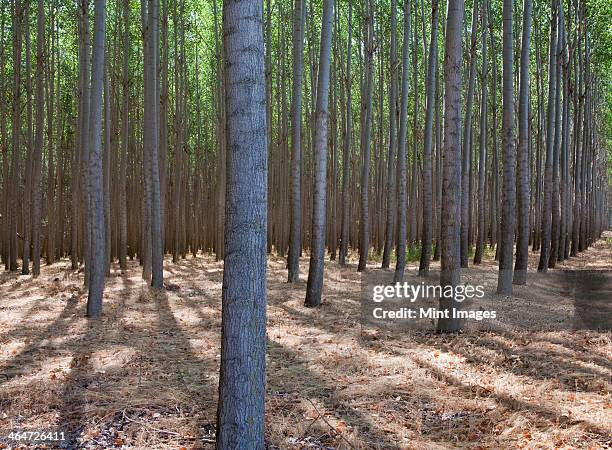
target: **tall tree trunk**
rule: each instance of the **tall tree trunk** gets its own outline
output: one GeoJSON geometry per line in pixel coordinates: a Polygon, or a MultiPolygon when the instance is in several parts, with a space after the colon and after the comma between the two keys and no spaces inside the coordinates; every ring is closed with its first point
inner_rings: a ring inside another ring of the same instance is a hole
{"type": "Polygon", "coordinates": [[[102,173],[101,131],[102,125],[102,99],[105,57],[105,0],[94,0],[94,30],[92,56],[92,67],[90,109],[89,140],[91,146],[89,158],[89,180],[91,201],[88,216],[91,232],[90,279],[87,306],[87,317],[98,318],[102,311],[102,299],[104,287],[105,267],[105,239],[102,173]]]}
{"type": "Polygon", "coordinates": [[[542,217],[541,243],[540,258],[538,268],[538,272],[546,272],[548,268],[548,263],[551,250],[552,193],[553,185],[553,155],[554,149],[555,119],[556,77],[557,17],[557,0],[551,0],[551,17],[550,34],[548,88],[547,123],[546,142],[546,148],[544,182],[544,197],[542,217]]]}
{"type": "Polygon", "coordinates": [[[513,278],[513,283],[519,285],[526,285],[528,263],[530,226],[529,225],[530,193],[529,148],[530,139],[529,132],[529,76],[530,46],[532,11],[532,0],[524,0],[523,11],[523,24],[521,48],[519,99],[519,116],[518,120],[519,128],[518,155],[517,175],[518,179],[517,214],[518,219],[516,260],[513,278]]]}
{"type": "Polygon", "coordinates": [[[349,182],[351,158],[352,131],[352,86],[351,71],[352,49],[352,37],[353,33],[352,22],[352,3],[349,2],[348,22],[347,55],[345,81],[345,88],[344,90],[346,98],[345,126],[343,152],[342,198],[341,243],[340,241],[339,263],[345,266],[349,245],[350,212],[351,196],[349,182]]]}
{"type": "Polygon", "coordinates": [[[291,180],[291,213],[290,236],[288,260],[288,281],[293,282],[299,280],[299,259],[301,252],[302,218],[301,187],[301,120],[303,57],[304,21],[303,0],[295,0],[293,15],[293,78],[291,112],[292,128],[291,180]]]}
{"type": "Polygon", "coordinates": [[[469,214],[471,199],[469,193],[469,185],[471,177],[472,151],[471,141],[472,129],[472,114],[475,85],[476,63],[478,1],[474,0],[473,4],[470,46],[470,56],[469,71],[468,88],[463,128],[462,151],[462,179],[461,202],[461,214],[460,251],[461,267],[467,268],[469,255],[469,226],[470,218],[469,214]]]}
{"type": "Polygon", "coordinates": [[[515,106],[514,102],[513,39],[513,16],[514,0],[504,0],[503,7],[503,105],[502,132],[503,164],[503,178],[502,201],[504,207],[501,212],[501,228],[499,262],[497,293],[505,295],[512,295],[513,268],[512,264],[513,256],[516,207],[516,149],[514,120],[515,106]]]}
{"type": "Polygon", "coordinates": [[[433,125],[435,102],[434,96],[435,92],[437,67],[437,51],[438,9],[438,4],[437,0],[432,0],[432,14],[431,37],[429,50],[426,93],[426,103],[425,134],[423,158],[423,192],[422,196],[423,214],[423,222],[419,271],[419,276],[427,276],[429,273],[433,232],[433,214],[432,210],[433,198],[433,167],[432,157],[433,135],[433,125]]]}
{"type": "MultiPolygon", "coordinates": [[[[453,288],[461,282],[460,251],[461,165],[460,107],[461,79],[461,59],[462,33],[464,14],[464,0],[448,2],[445,43],[445,59],[444,63],[445,81],[444,147],[441,224],[442,228],[440,285],[444,287],[449,286],[453,288]]],[[[455,318],[450,312],[461,304],[453,298],[444,298],[440,299],[440,310],[449,311],[449,317],[438,319],[437,329],[441,332],[457,332],[460,327],[459,319],[455,318]]]]}
{"type": "Polygon", "coordinates": [[[217,421],[217,450],[245,448],[263,450],[265,446],[264,439],[266,326],[266,241],[267,219],[267,181],[266,100],[264,66],[263,15],[263,3],[257,0],[225,0],[223,8],[223,30],[226,85],[225,98],[228,113],[227,122],[227,180],[225,246],[226,252],[223,280],[221,359],[217,421]]]}
{"type": "Polygon", "coordinates": [[[10,184],[10,188],[7,201],[10,203],[8,218],[9,222],[8,230],[9,270],[13,271],[17,270],[17,227],[19,196],[21,156],[21,145],[20,141],[21,129],[21,108],[20,104],[21,92],[21,64],[22,42],[21,23],[23,19],[23,12],[21,0],[14,0],[13,21],[13,87],[12,110],[12,154],[10,184]]]}
{"type": "Polygon", "coordinates": [[[124,272],[127,268],[128,225],[127,214],[127,163],[129,144],[129,96],[130,92],[129,79],[129,56],[130,50],[129,15],[129,0],[124,0],[124,7],[123,11],[124,17],[123,76],[122,95],[122,131],[119,182],[119,256],[120,269],[124,272]]]}
{"type": "Polygon", "coordinates": [[[315,307],[320,305],[323,285],[325,246],[326,181],[327,177],[327,143],[329,114],[328,109],[332,30],[334,0],[324,0],[322,22],[318,78],[317,85],[316,124],[314,142],[314,184],[310,263],[305,303],[309,307],[315,307]]]}
{"type": "Polygon", "coordinates": [[[402,51],[402,73],[401,84],[402,90],[401,97],[399,127],[398,164],[398,213],[397,248],[396,252],[397,256],[396,266],[394,276],[394,282],[398,283],[402,282],[404,277],[407,230],[407,128],[408,122],[407,118],[409,89],[409,55],[411,35],[411,21],[410,0],[404,0],[403,44],[402,51]]]}
{"type": "Polygon", "coordinates": [[[485,216],[486,206],[485,195],[487,157],[487,126],[488,102],[487,83],[488,61],[486,36],[488,24],[487,22],[488,18],[485,2],[484,0],[481,8],[482,26],[481,44],[482,60],[481,100],[480,119],[479,142],[479,150],[477,208],[478,220],[476,245],[474,259],[474,264],[481,264],[487,234],[485,216]]]}
{"type": "Polygon", "coordinates": [[[33,200],[32,217],[33,268],[32,272],[34,277],[40,276],[41,238],[42,202],[42,188],[41,183],[42,173],[42,158],[44,139],[44,71],[45,19],[44,0],[38,0],[37,21],[37,42],[35,103],[36,111],[36,129],[33,159],[33,175],[32,184],[33,188],[32,195],[33,200]]]}
{"type": "MultiPolygon", "coordinates": [[[[28,275],[30,272],[29,265],[31,249],[32,235],[32,223],[31,219],[32,199],[32,180],[33,158],[33,118],[32,95],[31,58],[31,39],[29,27],[29,20],[25,20],[24,31],[26,42],[26,92],[27,98],[26,102],[27,112],[27,151],[25,175],[24,198],[23,204],[24,240],[22,267],[22,275],[28,275]]],[[[30,6],[30,2],[26,2],[26,7],[25,16],[29,18],[30,6]]]]}
{"type": "Polygon", "coordinates": [[[365,85],[362,85],[363,89],[362,114],[361,147],[362,159],[361,190],[361,214],[359,243],[360,247],[358,269],[358,271],[365,271],[369,254],[370,238],[369,191],[370,153],[370,144],[372,117],[372,106],[374,67],[373,57],[374,47],[373,36],[374,32],[373,21],[373,9],[371,5],[371,0],[366,0],[365,5],[366,17],[364,18],[365,24],[365,32],[367,36],[365,46],[365,68],[366,72],[365,85]]]}
{"type": "Polygon", "coordinates": [[[387,163],[386,210],[386,223],[384,249],[383,253],[382,268],[389,268],[393,243],[394,232],[397,212],[396,203],[395,168],[396,132],[397,104],[397,26],[397,22],[396,1],[391,1],[391,31],[390,60],[389,101],[389,142],[387,163]]]}

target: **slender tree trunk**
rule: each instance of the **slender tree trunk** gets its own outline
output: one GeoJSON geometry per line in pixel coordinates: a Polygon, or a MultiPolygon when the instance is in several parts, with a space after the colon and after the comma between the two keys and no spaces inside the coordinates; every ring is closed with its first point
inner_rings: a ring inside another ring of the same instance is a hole
{"type": "Polygon", "coordinates": [[[309,307],[315,307],[320,305],[323,285],[323,279],[325,248],[326,181],[327,175],[327,143],[329,114],[328,109],[332,30],[334,0],[324,0],[323,9],[318,77],[317,88],[316,119],[314,157],[314,183],[310,265],[307,286],[305,305],[309,307]]]}
{"type": "Polygon", "coordinates": [[[481,102],[480,119],[479,142],[478,189],[477,211],[478,217],[477,236],[474,260],[474,264],[481,264],[487,232],[485,222],[485,214],[486,208],[485,193],[487,158],[487,126],[488,102],[487,83],[488,61],[486,35],[488,24],[487,22],[488,16],[484,2],[481,8],[482,26],[482,41],[481,45],[482,59],[481,102]]]}
{"type": "Polygon", "coordinates": [[[513,278],[513,283],[519,285],[526,285],[528,263],[530,226],[529,225],[530,194],[529,149],[530,138],[529,133],[529,91],[530,87],[529,74],[531,28],[532,12],[532,0],[524,0],[523,13],[523,24],[521,48],[519,99],[519,116],[518,120],[519,128],[518,156],[517,175],[518,180],[517,187],[518,192],[517,203],[517,210],[518,226],[516,260],[513,278]]]}
{"type": "MultiPolygon", "coordinates": [[[[453,288],[461,283],[460,253],[461,165],[460,105],[461,83],[461,59],[462,33],[464,14],[464,0],[457,0],[448,3],[445,43],[445,59],[444,63],[445,81],[444,150],[441,223],[442,227],[440,284],[444,287],[449,286],[453,288]]],[[[453,298],[447,298],[441,297],[439,310],[449,311],[449,318],[440,318],[436,328],[441,332],[457,332],[460,327],[459,319],[455,318],[451,311],[458,308],[460,304],[453,298]]]]}
{"type": "Polygon", "coordinates": [[[397,27],[397,22],[396,1],[391,1],[391,36],[390,55],[389,106],[389,141],[387,166],[386,205],[386,219],[385,238],[382,264],[382,268],[387,269],[389,268],[393,243],[394,231],[397,213],[396,202],[395,169],[396,131],[397,105],[397,27]]]}
{"type": "Polygon", "coordinates": [[[460,249],[461,267],[468,268],[469,248],[469,225],[470,219],[469,215],[470,205],[469,185],[471,177],[472,154],[471,149],[472,119],[473,100],[475,87],[476,65],[477,30],[478,2],[474,0],[473,4],[470,46],[470,56],[469,71],[468,88],[463,128],[462,151],[462,178],[461,201],[461,238],[460,249]]]}
{"type": "Polygon", "coordinates": [[[228,113],[227,122],[227,181],[225,243],[226,252],[223,281],[221,360],[217,417],[217,450],[246,449],[261,450],[265,449],[264,436],[266,326],[266,241],[267,219],[267,156],[263,25],[263,2],[255,0],[225,0],[223,8],[223,30],[226,85],[225,98],[228,113]]]}
{"type": "Polygon", "coordinates": [[[32,217],[33,268],[32,272],[34,277],[40,276],[41,238],[42,202],[42,188],[41,184],[42,158],[44,139],[44,78],[45,13],[43,0],[38,0],[37,21],[37,41],[35,101],[36,113],[36,121],[35,140],[33,158],[33,175],[32,184],[33,188],[32,195],[33,200],[32,217]]]}
{"type": "MultiPolygon", "coordinates": [[[[31,249],[32,235],[32,223],[31,219],[32,201],[33,140],[33,118],[32,95],[31,58],[31,39],[29,27],[29,20],[26,20],[24,26],[24,32],[26,40],[26,91],[27,99],[26,103],[27,111],[27,149],[23,209],[24,235],[24,241],[22,265],[22,275],[28,275],[30,272],[29,265],[31,249]]],[[[25,16],[29,17],[30,2],[26,2],[26,9],[25,16]]]]}
{"type": "Polygon", "coordinates": [[[342,200],[341,243],[340,241],[339,263],[345,266],[349,245],[350,212],[351,196],[349,183],[352,141],[352,86],[351,71],[352,49],[352,37],[353,33],[352,22],[352,3],[349,2],[348,22],[347,55],[345,82],[346,103],[344,143],[343,150],[342,200]]]}
{"type": "Polygon", "coordinates": [[[367,36],[365,46],[365,63],[366,77],[363,91],[364,95],[362,103],[362,115],[361,149],[362,157],[361,196],[361,210],[360,233],[359,242],[360,246],[358,271],[365,271],[369,254],[370,238],[369,192],[370,152],[370,145],[372,114],[372,105],[374,66],[373,57],[374,47],[373,36],[374,32],[373,21],[373,9],[371,6],[371,0],[366,0],[365,5],[365,10],[367,15],[364,19],[365,23],[365,31],[367,36]]]}
{"type": "Polygon", "coordinates": [[[512,267],[514,240],[516,207],[516,149],[514,123],[514,117],[515,109],[514,98],[513,43],[513,18],[514,0],[504,0],[503,7],[503,108],[502,131],[503,163],[503,178],[502,201],[504,207],[501,212],[501,229],[498,280],[497,293],[505,295],[512,295],[513,268],[512,267]]]}
{"type": "Polygon", "coordinates": [[[127,216],[127,163],[129,144],[129,96],[130,92],[129,79],[129,55],[130,51],[129,14],[129,0],[124,0],[124,34],[123,65],[122,130],[122,138],[119,177],[119,251],[119,258],[120,268],[122,272],[126,271],[127,267],[128,225],[127,216]]]}
{"type": "MultiPolygon", "coordinates": [[[[423,214],[423,222],[419,271],[419,276],[427,276],[429,273],[433,232],[433,214],[432,210],[433,198],[433,173],[432,164],[433,128],[434,110],[435,104],[434,99],[436,82],[437,62],[438,57],[437,52],[438,8],[438,4],[437,0],[432,0],[432,14],[431,37],[429,51],[426,92],[426,103],[425,134],[423,158],[423,192],[422,196],[423,214]]],[[[476,13],[476,7],[473,12],[476,13]]]]}
{"type": "Polygon", "coordinates": [[[550,32],[548,90],[547,123],[546,142],[546,148],[544,182],[544,197],[542,217],[541,243],[540,258],[538,268],[538,272],[546,272],[548,268],[548,263],[551,250],[552,193],[553,173],[553,161],[555,122],[556,75],[557,19],[557,0],[551,0],[551,21],[550,32]]]}
{"type": "Polygon", "coordinates": [[[396,249],[397,258],[394,279],[394,283],[401,283],[404,279],[407,230],[407,130],[408,121],[407,118],[409,90],[409,77],[410,69],[409,65],[410,57],[409,53],[411,36],[411,21],[410,0],[404,0],[403,44],[402,51],[402,72],[401,85],[402,89],[401,98],[399,126],[398,165],[398,211],[397,250],[396,249]]]}
{"type": "Polygon", "coordinates": [[[102,311],[102,299],[104,287],[105,267],[105,250],[104,207],[103,203],[101,134],[102,122],[102,99],[105,57],[105,0],[94,0],[94,34],[93,38],[90,112],[89,141],[91,148],[89,158],[89,177],[91,201],[88,216],[91,232],[90,279],[87,306],[87,316],[94,318],[99,317],[102,311]]]}
{"type": "Polygon", "coordinates": [[[291,185],[291,213],[290,236],[288,263],[288,281],[293,282],[299,280],[299,259],[301,252],[302,219],[301,188],[301,116],[302,94],[303,54],[304,23],[303,0],[295,0],[293,15],[293,79],[291,113],[292,125],[291,185]]]}

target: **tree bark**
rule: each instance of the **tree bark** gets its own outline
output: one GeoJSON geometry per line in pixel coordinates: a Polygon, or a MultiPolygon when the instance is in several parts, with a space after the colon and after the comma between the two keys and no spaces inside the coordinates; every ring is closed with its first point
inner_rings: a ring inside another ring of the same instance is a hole
{"type": "Polygon", "coordinates": [[[309,307],[315,307],[320,305],[323,285],[323,279],[325,248],[325,229],[327,166],[327,143],[329,114],[328,109],[332,30],[334,0],[324,0],[323,7],[320,54],[317,87],[316,120],[314,143],[314,184],[310,263],[305,303],[309,307]]]}
{"type": "Polygon", "coordinates": [[[264,449],[265,365],[266,343],[266,269],[267,183],[266,97],[264,68],[263,3],[257,0],[225,0],[223,7],[223,39],[226,83],[225,98],[227,114],[227,181],[225,243],[225,259],[222,294],[221,360],[217,417],[217,449],[264,449]]]}

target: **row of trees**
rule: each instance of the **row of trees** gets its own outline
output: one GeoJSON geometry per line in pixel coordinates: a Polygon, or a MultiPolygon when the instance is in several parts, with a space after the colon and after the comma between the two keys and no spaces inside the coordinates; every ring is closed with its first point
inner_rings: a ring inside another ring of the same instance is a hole
{"type": "MultiPolygon", "coordinates": [[[[89,316],[100,316],[105,276],[115,261],[126,271],[128,258],[139,257],[145,279],[155,288],[163,288],[163,254],[172,253],[173,261],[208,250],[225,260],[218,448],[263,448],[263,409],[265,350],[266,252],[288,253],[288,281],[299,280],[302,250],[310,250],[306,306],[321,304],[325,255],[346,265],[352,249],[358,249],[360,272],[376,253],[387,269],[395,257],[395,282],[402,281],[407,257],[419,250],[419,275],[428,276],[432,259],[441,259],[440,284],[457,286],[474,250],[474,265],[482,262],[486,247],[495,248],[499,266],[498,293],[511,294],[513,284],[526,284],[529,246],[540,251],[540,272],[586,249],[610,223],[610,54],[612,50],[604,1],[588,0],[503,2],[426,0],[343,2],[306,0],[224,1],[222,15],[216,1],[161,0],[76,2],[44,1],[16,0],[0,4],[0,136],[2,163],[2,259],[7,270],[18,270],[38,276],[42,256],[48,264],[69,255],[74,270],[84,266],[89,316]],[[29,29],[36,18],[35,48],[29,29]]],[[[440,331],[456,331],[460,324],[452,319],[439,321],[440,331]]],[[[452,298],[440,306],[452,307],[452,298]]]]}

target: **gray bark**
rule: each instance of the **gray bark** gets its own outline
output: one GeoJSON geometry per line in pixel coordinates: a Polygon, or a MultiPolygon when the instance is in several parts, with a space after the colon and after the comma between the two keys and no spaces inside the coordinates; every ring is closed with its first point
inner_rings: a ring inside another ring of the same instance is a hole
{"type": "Polygon", "coordinates": [[[323,285],[324,259],[325,253],[325,228],[327,173],[327,145],[329,114],[328,107],[331,54],[332,29],[334,0],[324,0],[323,9],[318,77],[317,83],[316,122],[314,141],[314,183],[310,263],[307,286],[305,305],[309,307],[315,307],[320,305],[323,285]]]}
{"type": "Polygon", "coordinates": [[[263,18],[263,2],[256,0],[225,0],[223,7],[223,41],[226,83],[225,98],[227,117],[227,182],[225,212],[225,259],[222,294],[221,360],[217,417],[217,450],[246,449],[261,450],[265,449],[264,436],[266,326],[266,245],[267,221],[267,176],[268,168],[266,126],[266,99],[264,65],[263,18]]]}
{"type": "Polygon", "coordinates": [[[293,23],[293,78],[291,111],[292,129],[291,179],[291,211],[290,234],[288,261],[288,281],[293,282],[299,280],[299,259],[301,252],[302,219],[301,186],[301,119],[303,64],[304,17],[303,10],[303,0],[295,0],[293,23]]]}
{"type": "MultiPolygon", "coordinates": [[[[460,253],[461,163],[460,107],[461,87],[461,53],[462,33],[464,14],[464,0],[457,0],[448,3],[445,43],[444,79],[445,87],[444,141],[443,183],[442,187],[441,224],[442,228],[440,285],[444,287],[449,286],[455,287],[461,283],[460,253]]],[[[439,332],[457,332],[460,327],[460,321],[449,314],[449,318],[439,319],[437,326],[439,332]]],[[[441,298],[439,309],[451,312],[453,308],[457,309],[461,305],[452,298],[441,298]]]]}
{"type": "Polygon", "coordinates": [[[403,46],[402,51],[402,71],[401,86],[402,90],[401,97],[399,126],[398,165],[398,214],[397,248],[396,252],[397,256],[396,266],[394,276],[394,282],[398,283],[402,282],[404,277],[407,229],[407,124],[408,101],[409,91],[409,55],[411,35],[411,27],[410,0],[404,0],[403,46]]]}
{"type": "Polygon", "coordinates": [[[105,0],[94,0],[94,30],[92,56],[92,65],[89,130],[89,142],[91,146],[89,158],[88,173],[91,200],[88,215],[91,232],[91,243],[89,292],[87,304],[87,316],[94,318],[99,317],[102,311],[102,299],[104,287],[105,267],[105,238],[103,192],[102,179],[102,144],[101,140],[102,114],[102,99],[105,57],[105,0]]]}
{"type": "Polygon", "coordinates": [[[530,83],[529,76],[530,46],[532,11],[532,0],[524,0],[523,13],[523,24],[521,48],[519,99],[519,116],[518,121],[519,129],[517,176],[518,180],[517,185],[518,190],[517,207],[518,226],[516,260],[513,278],[513,283],[519,285],[526,285],[529,247],[529,236],[530,230],[529,219],[530,197],[529,144],[530,140],[529,131],[529,87],[530,83]]]}

